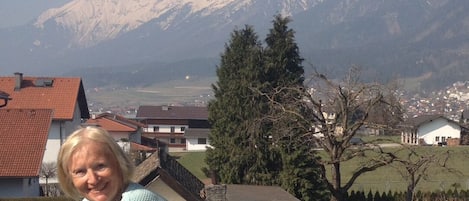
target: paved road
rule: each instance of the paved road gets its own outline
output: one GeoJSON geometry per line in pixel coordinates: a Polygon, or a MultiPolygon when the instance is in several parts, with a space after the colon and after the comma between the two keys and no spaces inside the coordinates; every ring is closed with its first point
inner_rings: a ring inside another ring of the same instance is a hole
{"type": "Polygon", "coordinates": [[[400,147],[401,145],[402,144],[394,143],[385,143],[383,144],[379,144],[380,147],[400,147]]]}

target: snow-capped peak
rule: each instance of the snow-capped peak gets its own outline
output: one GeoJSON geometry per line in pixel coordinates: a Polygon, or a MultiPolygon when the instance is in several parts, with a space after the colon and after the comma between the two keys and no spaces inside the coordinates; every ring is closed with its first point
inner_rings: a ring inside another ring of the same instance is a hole
{"type": "MultiPolygon", "coordinates": [[[[207,16],[219,10],[230,7],[231,11],[246,7],[254,3],[257,0],[75,0],[59,8],[49,9],[38,17],[34,25],[38,28],[43,28],[46,22],[53,20],[55,24],[69,30],[75,35],[72,44],[82,46],[89,46],[101,41],[112,39],[121,34],[133,30],[146,23],[154,19],[164,17],[164,19],[159,19],[159,27],[164,30],[176,23],[176,20],[182,20],[180,15],[187,17],[192,14],[197,13],[201,16],[207,16]],[[187,14],[187,7],[191,10],[187,14]],[[185,7],[186,13],[182,13],[185,7]]],[[[282,7],[281,12],[283,14],[289,15],[292,8],[288,5],[299,5],[305,8],[311,3],[311,0],[261,0],[267,3],[275,3],[282,7]]]]}
{"type": "MultiPolygon", "coordinates": [[[[159,17],[169,12],[173,12],[185,6],[190,6],[192,13],[206,10],[206,15],[210,12],[224,7],[234,2],[238,4],[248,3],[253,0],[75,0],[59,8],[49,9],[38,17],[35,26],[39,28],[43,28],[45,23],[50,20],[54,20],[56,24],[70,30],[75,34],[74,43],[86,46],[90,45],[95,42],[115,38],[119,33],[130,31],[151,20],[159,17]]],[[[159,25],[164,29],[168,27],[171,22],[167,21],[159,25]]]]}

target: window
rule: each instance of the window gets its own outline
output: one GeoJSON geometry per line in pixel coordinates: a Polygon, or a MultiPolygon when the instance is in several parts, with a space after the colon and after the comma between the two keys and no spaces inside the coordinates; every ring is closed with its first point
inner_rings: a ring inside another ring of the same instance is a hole
{"type": "Polygon", "coordinates": [[[159,132],[159,126],[154,126],[153,128],[153,132],[159,132]]]}
{"type": "Polygon", "coordinates": [[[436,136],[435,139],[436,142],[439,142],[439,136],[436,136]]]}
{"type": "Polygon", "coordinates": [[[181,138],[183,139],[180,139],[180,144],[185,144],[186,143],[186,139],[185,138],[181,138]]]}
{"type": "Polygon", "coordinates": [[[442,142],[446,142],[446,137],[441,137],[442,142]]]}
{"type": "Polygon", "coordinates": [[[182,133],[183,132],[185,131],[185,127],[181,127],[180,129],[182,133]]]}
{"type": "Polygon", "coordinates": [[[170,143],[172,144],[176,143],[176,139],[174,138],[170,138],[170,143]]]}
{"type": "Polygon", "coordinates": [[[208,144],[206,142],[206,138],[198,138],[198,139],[197,143],[200,144],[208,144]]]}
{"type": "Polygon", "coordinates": [[[175,132],[175,127],[173,126],[171,127],[170,128],[170,132],[173,133],[175,132]]]}

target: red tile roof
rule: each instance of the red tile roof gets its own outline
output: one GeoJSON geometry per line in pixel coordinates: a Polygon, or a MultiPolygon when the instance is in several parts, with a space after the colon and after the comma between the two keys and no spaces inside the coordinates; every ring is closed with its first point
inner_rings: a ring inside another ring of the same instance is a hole
{"type": "Polygon", "coordinates": [[[208,107],[185,106],[140,106],[137,112],[136,118],[140,118],[163,119],[175,119],[196,120],[208,120],[208,107]]]}
{"type": "Polygon", "coordinates": [[[0,109],[0,177],[29,177],[38,176],[41,166],[49,131],[52,121],[53,111],[49,109],[0,109]]]}
{"type": "Polygon", "coordinates": [[[99,115],[94,118],[88,119],[85,124],[89,124],[99,126],[107,130],[107,131],[122,132],[132,132],[136,131],[141,127],[142,127],[146,126],[138,122],[127,119],[124,117],[119,115],[107,113],[104,113],[99,115]]]}
{"type": "Polygon", "coordinates": [[[131,142],[131,150],[145,151],[149,151],[151,152],[159,150],[156,148],[154,148],[143,145],[137,143],[131,142]]]}
{"type": "Polygon", "coordinates": [[[76,106],[78,104],[81,112],[82,118],[89,118],[89,113],[83,85],[81,79],[72,77],[68,78],[62,77],[45,78],[37,77],[26,77],[21,75],[21,88],[15,89],[18,83],[19,77],[16,75],[12,77],[0,77],[0,90],[8,94],[11,99],[5,108],[10,109],[32,108],[35,109],[54,109],[54,114],[53,119],[66,120],[71,120],[73,119],[76,106]]]}

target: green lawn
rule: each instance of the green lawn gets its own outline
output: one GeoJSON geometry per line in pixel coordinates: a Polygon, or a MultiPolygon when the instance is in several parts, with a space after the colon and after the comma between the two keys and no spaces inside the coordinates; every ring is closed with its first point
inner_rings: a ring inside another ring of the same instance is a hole
{"type": "MultiPolygon", "coordinates": [[[[421,152],[432,152],[439,151],[444,152],[449,150],[451,153],[451,157],[446,166],[452,168],[455,170],[459,171],[459,175],[450,172],[444,169],[433,167],[428,170],[428,179],[421,181],[418,185],[417,190],[428,191],[432,191],[454,189],[454,186],[459,186],[460,189],[469,189],[469,146],[461,146],[457,147],[420,147],[417,149],[421,152]]],[[[405,191],[406,185],[405,181],[396,169],[395,167],[388,166],[390,167],[383,167],[375,171],[363,174],[353,185],[351,190],[376,191],[384,192],[391,191],[405,191]]],[[[172,155],[177,156],[179,162],[200,179],[203,180],[207,179],[207,178],[201,169],[207,166],[204,160],[205,156],[205,152],[186,152],[182,153],[172,153],[172,155]]],[[[343,181],[351,176],[353,170],[369,158],[368,154],[367,157],[355,159],[341,164],[343,181]]],[[[325,154],[323,151],[318,153],[324,158],[325,154]]]]}
{"type": "Polygon", "coordinates": [[[176,157],[178,162],[182,165],[198,178],[201,180],[203,180],[207,179],[207,177],[202,170],[203,167],[207,167],[206,163],[205,162],[205,152],[178,152],[176,153],[169,153],[173,156],[176,157]]]}
{"type": "MultiPolygon", "coordinates": [[[[450,151],[451,155],[447,163],[446,169],[434,165],[427,170],[428,176],[426,180],[422,180],[417,186],[417,190],[428,191],[432,191],[454,189],[454,186],[458,186],[464,189],[469,189],[469,163],[468,156],[469,146],[461,146],[459,147],[418,147],[418,152],[422,153],[443,152],[450,151]],[[457,173],[451,173],[454,169],[457,173]]],[[[352,187],[352,190],[375,191],[385,192],[392,191],[405,191],[407,184],[397,169],[397,166],[392,165],[380,168],[375,171],[369,172],[364,174],[359,177],[352,187]]],[[[372,154],[367,154],[366,157],[355,159],[341,164],[341,169],[343,181],[348,180],[355,169],[365,162],[368,161],[372,154]]],[[[390,150],[397,150],[397,148],[387,148],[390,150]]],[[[326,153],[320,153],[323,157],[326,153]]],[[[403,152],[400,156],[404,156],[403,152]]]]}

